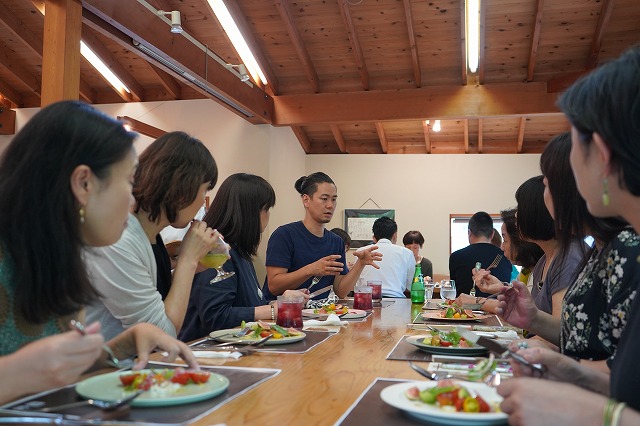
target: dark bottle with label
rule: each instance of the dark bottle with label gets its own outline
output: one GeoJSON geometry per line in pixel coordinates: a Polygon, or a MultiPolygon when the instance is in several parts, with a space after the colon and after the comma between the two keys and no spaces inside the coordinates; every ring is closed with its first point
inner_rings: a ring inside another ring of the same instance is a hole
{"type": "Polygon", "coordinates": [[[416,269],[410,291],[411,299],[412,303],[424,303],[425,299],[424,279],[422,273],[420,264],[416,264],[416,269]]]}

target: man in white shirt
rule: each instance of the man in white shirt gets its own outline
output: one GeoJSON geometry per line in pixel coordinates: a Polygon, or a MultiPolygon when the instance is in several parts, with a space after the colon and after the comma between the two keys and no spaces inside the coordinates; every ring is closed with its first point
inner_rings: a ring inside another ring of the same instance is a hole
{"type": "MultiPolygon", "coordinates": [[[[415,260],[412,252],[408,249],[404,247],[396,245],[397,235],[397,225],[395,221],[384,216],[379,218],[374,222],[372,230],[374,243],[378,246],[378,252],[384,255],[382,260],[377,262],[379,269],[376,269],[370,266],[365,266],[360,276],[365,282],[376,280],[382,281],[382,297],[406,297],[405,290],[409,291],[415,271],[415,260]]],[[[370,246],[358,249],[363,250],[370,246]]]]}

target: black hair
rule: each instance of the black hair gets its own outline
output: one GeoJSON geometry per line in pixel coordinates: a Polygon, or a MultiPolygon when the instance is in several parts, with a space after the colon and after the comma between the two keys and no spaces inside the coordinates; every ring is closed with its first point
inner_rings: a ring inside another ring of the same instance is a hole
{"type": "Polygon", "coordinates": [[[246,259],[256,255],[261,237],[261,230],[260,213],[274,207],[276,200],[276,195],[271,185],[263,178],[256,175],[244,173],[237,173],[228,177],[221,185],[204,219],[208,226],[217,230],[224,236],[227,243],[235,245],[239,254],[246,259]]]}
{"type": "Polygon", "coordinates": [[[192,204],[196,198],[201,184],[208,183],[208,191],[215,186],[218,176],[217,166],[210,152],[201,141],[183,132],[177,131],[167,133],[157,139],[143,151],[139,158],[139,163],[134,179],[133,195],[136,201],[135,212],[143,211],[147,213],[150,221],[155,222],[159,219],[161,212],[165,213],[167,219],[171,224],[176,220],[179,211],[192,204]]]}
{"type": "Polygon", "coordinates": [[[522,238],[526,240],[548,241],[555,238],[555,228],[554,221],[546,207],[544,201],[544,189],[543,176],[539,175],[526,180],[517,190],[515,196],[517,203],[517,227],[522,238]]]}
{"type": "Polygon", "coordinates": [[[481,211],[475,213],[469,220],[468,228],[474,236],[483,236],[487,238],[491,238],[494,231],[493,225],[493,221],[490,215],[485,212],[481,211]]]}
{"type": "Polygon", "coordinates": [[[516,209],[508,209],[500,212],[504,224],[508,235],[509,235],[511,252],[509,256],[516,264],[521,265],[523,268],[532,269],[545,252],[536,244],[521,239],[517,226],[516,215],[516,209]]]}
{"type": "Polygon", "coordinates": [[[386,216],[382,216],[374,221],[372,228],[372,231],[377,241],[383,238],[387,239],[391,239],[397,231],[397,226],[396,222],[392,219],[386,216]]]}
{"type": "Polygon", "coordinates": [[[611,151],[611,162],[613,169],[619,172],[621,186],[627,188],[634,196],[640,196],[640,157],[638,147],[640,139],[640,46],[635,46],[624,53],[618,58],[601,66],[572,85],[558,100],[557,105],[578,132],[581,143],[587,144],[591,143],[593,134],[598,133],[609,147],[611,151]]]}
{"type": "Polygon", "coordinates": [[[121,161],[132,152],[132,144],[136,135],[126,130],[121,123],[86,104],[76,101],[62,101],[47,106],[30,119],[8,146],[0,162],[0,238],[6,252],[0,256],[9,255],[14,266],[15,296],[15,315],[21,315],[30,323],[42,324],[54,316],[74,315],[98,295],[89,280],[81,253],[84,244],[81,236],[79,205],[70,185],[71,174],[79,165],[87,165],[98,179],[108,182],[112,165],[121,161]]]}
{"type": "Polygon", "coordinates": [[[403,245],[416,244],[418,244],[421,249],[423,245],[425,241],[425,240],[423,236],[419,231],[414,230],[406,233],[403,238],[403,245]]]}
{"type": "Polygon", "coordinates": [[[349,248],[351,245],[351,238],[349,234],[344,230],[336,227],[336,228],[331,229],[331,233],[332,232],[340,237],[344,242],[346,247],[349,248]]]}
{"type": "Polygon", "coordinates": [[[318,184],[323,183],[329,183],[335,185],[332,179],[326,174],[322,172],[316,172],[308,176],[302,176],[295,182],[294,187],[299,194],[304,195],[308,195],[310,198],[317,190],[318,184]]]}

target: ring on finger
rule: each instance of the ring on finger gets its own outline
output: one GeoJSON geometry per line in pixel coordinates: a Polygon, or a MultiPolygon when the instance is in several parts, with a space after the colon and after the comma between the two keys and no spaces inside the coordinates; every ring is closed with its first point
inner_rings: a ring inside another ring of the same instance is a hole
{"type": "Polygon", "coordinates": [[[524,349],[528,348],[528,343],[526,342],[518,342],[517,345],[519,349],[524,349]]]}

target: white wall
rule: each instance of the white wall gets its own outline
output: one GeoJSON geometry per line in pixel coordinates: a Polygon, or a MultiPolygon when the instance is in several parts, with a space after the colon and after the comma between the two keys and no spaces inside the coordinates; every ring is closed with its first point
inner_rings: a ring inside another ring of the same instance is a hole
{"type": "MultiPolygon", "coordinates": [[[[395,208],[400,238],[410,229],[420,230],[426,238],[424,254],[434,262],[434,273],[448,273],[449,233],[449,213],[473,213],[479,210],[496,213],[515,204],[514,194],[516,189],[524,180],[539,173],[539,155],[305,155],[290,129],[250,124],[211,100],[182,101],[97,105],[97,108],[112,116],[126,115],[167,131],[183,130],[202,140],[211,151],[219,167],[219,183],[231,174],[238,172],[250,172],[261,176],[270,181],[277,194],[277,203],[271,214],[270,226],[265,232],[256,264],[259,276],[264,276],[264,254],[268,236],[279,225],[303,218],[304,213],[299,196],[292,185],[299,177],[321,170],[333,178],[338,187],[339,203],[333,220],[327,227],[343,227],[343,208],[359,208],[371,197],[380,208],[395,208]]],[[[21,127],[38,109],[17,110],[17,129],[21,127]]],[[[151,142],[151,138],[141,137],[135,144],[139,152],[151,142]]],[[[11,138],[3,135],[0,139],[0,153],[11,138]]],[[[377,208],[374,204],[368,202],[363,208],[377,208]]]]}

